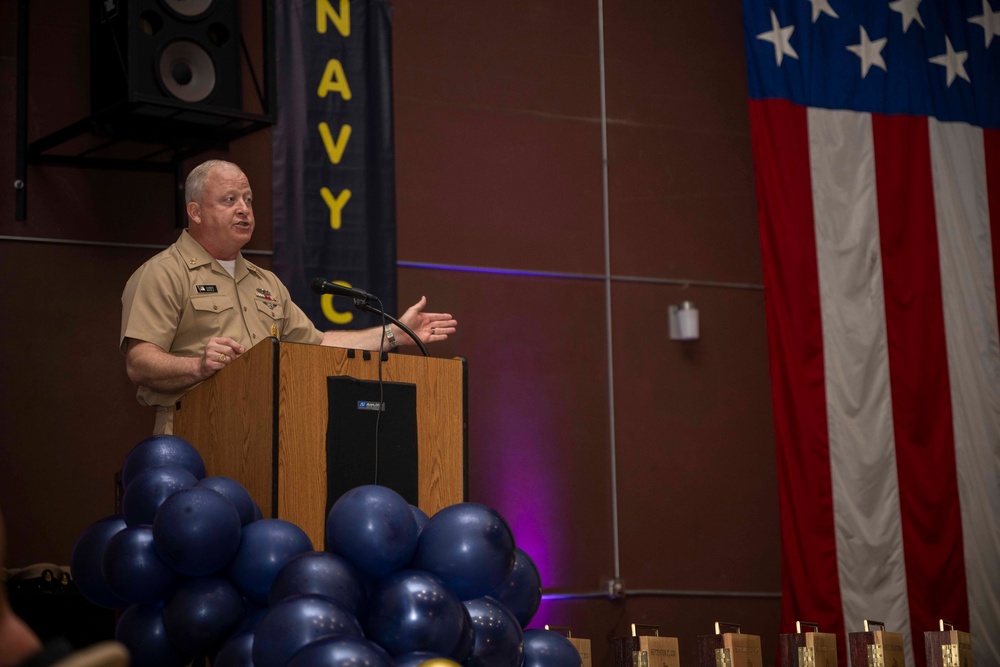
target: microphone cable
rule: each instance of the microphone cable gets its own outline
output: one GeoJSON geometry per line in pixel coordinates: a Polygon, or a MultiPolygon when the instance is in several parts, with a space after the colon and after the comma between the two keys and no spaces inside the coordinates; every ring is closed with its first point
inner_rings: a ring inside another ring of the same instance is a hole
{"type": "MultiPolygon", "coordinates": [[[[380,343],[377,350],[378,358],[377,364],[379,395],[379,403],[376,415],[375,432],[375,438],[374,483],[378,486],[379,452],[379,445],[381,416],[384,409],[383,352],[386,340],[386,327],[388,326],[385,311],[381,300],[377,297],[372,297],[378,304],[382,324],[381,329],[380,343]]],[[[388,350],[384,354],[388,356],[388,350]]]]}

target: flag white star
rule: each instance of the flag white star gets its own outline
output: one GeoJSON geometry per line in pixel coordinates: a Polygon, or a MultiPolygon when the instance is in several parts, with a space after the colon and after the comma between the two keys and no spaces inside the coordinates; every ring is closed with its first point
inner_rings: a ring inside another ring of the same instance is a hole
{"type": "Polygon", "coordinates": [[[1000,11],[994,12],[991,9],[988,0],[982,0],[983,14],[969,19],[968,22],[980,25],[984,29],[985,35],[985,47],[990,47],[993,36],[1000,36],[1000,11]]]}
{"type": "Polygon", "coordinates": [[[875,66],[887,71],[886,65],[881,53],[887,42],[887,38],[881,38],[874,41],[870,40],[865,28],[861,25],[860,30],[860,43],[845,47],[850,51],[856,55],[861,59],[862,77],[865,78],[871,66],[875,66]]]}
{"type": "Polygon", "coordinates": [[[794,26],[781,27],[774,10],[770,11],[772,27],[771,31],[762,33],[756,36],[759,39],[770,42],[774,45],[776,64],[780,66],[785,55],[798,59],[798,55],[790,44],[789,41],[791,35],[794,30],[794,26]]]}
{"type": "Polygon", "coordinates": [[[839,18],[838,14],[833,9],[830,5],[829,0],[808,0],[812,5],[812,22],[815,23],[822,12],[834,18],[839,18]]]}
{"type": "Polygon", "coordinates": [[[971,81],[965,69],[964,65],[969,53],[965,51],[955,52],[949,39],[946,35],[946,53],[929,59],[929,62],[946,67],[947,73],[947,86],[949,87],[957,76],[971,83],[971,81]]]}
{"type": "Polygon", "coordinates": [[[919,5],[922,0],[895,0],[889,3],[890,9],[901,14],[903,23],[903,31],[905,33],[913,20],[916,20],[919,25],[926,29],[919,13],[919,5]]]}

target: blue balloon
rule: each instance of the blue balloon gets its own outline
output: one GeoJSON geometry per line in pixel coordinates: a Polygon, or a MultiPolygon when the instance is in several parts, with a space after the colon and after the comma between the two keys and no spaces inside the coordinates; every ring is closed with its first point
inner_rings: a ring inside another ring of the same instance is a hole
{"type": "Polygon", "coordinates": [[[242,622],[245,609],[242,597],[234,585],[226,579],[217,577],[201,577],[186,580],[174,591],[163,607],[163,622],[169,640],[184,654],[189,657],[213,655],[242,622]]]}
{"type": "Polygon", "coordinates": [[[219,650],[211,662],[212,667],[254,667],[252,657],[252,650],[254,642],[254,633],[245,633],[232,636],[219,650]]]}
{"type": "Polygon", "coordinates": [[[369,609],[363,624],[366,637],[377,643],[394,656],[420,651],[424,651],[447,655],[456,647],[463,633],[465,618],[461,602],[440,578],[432,574],[416,570],[403,570],[388,576],[377,585],[368,602],[369,609]]]}
{"type": "Polygon", "coordinates": [[[125,610],[118,621],[115,633],[115,639],[127,648],[131,656],[131,664],[137,667],[181,667],[189,661],[167,638],[162,619],[162,607],[158,605],[135,605],[125,610]]]}
{"type": "Polygon", "coordinates": [[[238,513],[231,503],[220,494],[207,488],[194,487],[175,492],[162,504],[153,522],[153,533],[157,550],[164,561],[175,571],[188,576],[202,576],[216,573],[227,565],[236,553],[240,543],[241,527],[238,513]]]}
{"type": "Polygon", "coordinates": [[[148,604],[160,602],[169,594],[178,578],[176,573],[161,559],[155,548],[152,528],[147,525],[126,527],[110,538],[104,550],[102,564],[105,579],[114,594],[132,604],[148,604]]]}
{"type": "Polygon", "coordinates": [[[508,667],[512,665],[521,665],[523,657],[523,632],[517,620],[502,604],[488,597],[463,602],[469,611],[474,628],[474,640],[471,654],[463,662],[464,667],[508,667]]]}
{"type": "Polygon", "coordinates": [[[515,548],[515,565],[502,584],[489,595],[503,604],[516,617],[522,628],[526,627],[534,616],[540,605],[542,594],[542,584],[539,572],[535,564],[528,554],[519,548],[515,548]]]}
{"type": "Polygon", "coordinates": [[[334,504],[328,514],[326,525],[327,537],[330,550],[343,556],[366,574],[379,578],[396,571],[408,565],[416,547],[418,530],[416,521],[406,500],[396,492],[385,487],[374,485],[365,485],[347,491],[334,504]]]}
{"type": "Polygon", "coordinates": [[[525,631],[523,636],[524,648],[523,667],[581,667],[582,663],[581,655],[569,640],[560,633],[542,629],[531,629],[525,631]]]}
{"type": "Polygon", "coordinates": [[[341,556],[327,552],[317,551],[309,551],[295,556],[278,572],[272,584],[268,598],[269,604],[273,604],[284,599],[304,594],[313,594],[325,596],[337,602],[346,610],[359,619],[363,615],[367,595],[362,575],[354,566],[341,556]]]}
{"type": "Polygon", "coordinates": [[[314,550],[311,541],[302,529],[289,522],[279,519],[263,519],[249,524],[244,527],[237,552],[229,564],[228,575],[246,597],[257,604],[266,605],[271,587],[279,571],[296,555],[314,550]]]}
{"type": "Polygon", "coordinates": [[[157,466],[145,470],[135,476],[122,497],[122,508],[126,524],[130,526],[143,525],[151,525],[159,508],[167,498],[177,491],[194,486],[199,481],[190,471],[176,466],[157,466]]]}
{"type": "Polygon", "coordinates": [[[322,637],[333,634],[345,634],[359,637],[363,635],[361,627],[356,619],[336,603],[320,596],[306,595],[282,601],[271,607],[257,626],[252,654],[254,667],[283,667],[296,651],[322,637]]]}
{"type": "Polygon", "coordinates": [[[265,605],[259,605],[245,598],[244,600],[245,612],[244,616],[240,624],[234,632],[233,637],[244,634],[253,634],[260,622],[269,610],[269,607],[265,605]]]}
{"type": "Polygon", "coordinates": [[[487,506],[475,503],[459,503],[438,511],[421,531],[411,567],[428,571],[441,577],[463,601],[485,596],[501,585],[514,566],[515,560],[515,545],[513,535],[507,523],[499,513],[487,506]]]}
{"type": "Polygon", "coordinates": [[[130,604],[115,594],[109,586],[103,572],[103,552],[110,538],[127,527],[122,515],[113,515],[101,519],[89,526],[81,535],[73,547],[70,563],[71,574],[78,591],[90,602],[98,606],[108,608],[125,608],[130,604]]]}
{"type": "Polygon", "coordinates": [[[394,667],[394,661],[388,653],[376,644],[362,638],[348,635],[333,635],[318,640],[299,650],[286,665],[290,667],[394,667]]]}
{"type": "Polygon", "coordinates": [[[201,456],[192,444],[179,437],[171,435],[156,435],[145,439],[135,445],[126,458],[122,471],[122,484],[126,490],[134,478],[146,469],[159,466],[174,466],[186,469],[200,479],[204,478],[206,474],[205,466],[201,456]]]}
{"type": "Polygon", "coordinates": [[[228,477],[212,476],[203,479],[197,482],[197,486],[211,489],[219,493],[228,499],[238,511],[242,526],[255,520],[257,506],[246,488],[238,482],[228,477]]]}
{"type": "Polygon", "coordinates": [[[256,628],[268,611],[267,607],[259,606],[245,600],[245,615],[239,626],[220,648],[214,656],[209,655],[212,667],[252,667],[252,649],[256,628]]]}
{"type": "Polygon", "coordinates": [[[410,504],[410,509],[417,523],[418,533],[423,529],[429,519],[428,515],[422,510],[418,507],[410,504]]]}
{"type": "Polygon", "coordinates": [[[455,662],[462,663],[471,655],[474,643],[475,635],[475,628],[467,606],[463,604],[463,630],[458,642],[451,652],[449,658],[455,662]]]}

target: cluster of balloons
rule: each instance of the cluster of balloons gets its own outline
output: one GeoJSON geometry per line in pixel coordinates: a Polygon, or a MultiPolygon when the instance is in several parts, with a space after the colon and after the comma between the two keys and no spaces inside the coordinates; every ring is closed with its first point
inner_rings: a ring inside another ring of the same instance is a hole
{"type": "Polygon", "coordinates": [[[266,519],[243,485],[226,477],[207,477],[203,459],[189,442],[174,436],[153,436],[134,446],[122,468],[122,513],[101,519],[84,531],[72,551],[71,572],[79,591],[95,605],[121,609],[115,637],[130,649],[133,667],[180,667],[205,656],[216,667],[579,667],[580,655],[566,637],[548,630],[526,629],[541,601],[541,576],[529,555],[517,547],[508,524],[498,512],[480,503],[462,503],[446,507],[430,517],[385,486],[354,487],[335,502],[326,518],[326,550],[317,550],[300,527],[280,519],[266,519]]]}

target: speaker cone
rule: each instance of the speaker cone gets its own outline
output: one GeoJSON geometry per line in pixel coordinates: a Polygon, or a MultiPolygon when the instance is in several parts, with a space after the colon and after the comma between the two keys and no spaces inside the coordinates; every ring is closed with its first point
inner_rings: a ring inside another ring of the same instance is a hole
{"type": "Polygon", "coordinates": [[[213,0],[161,0],[163,4],[170,10],[181,16],[189,18],[195,18],[206,12],[213,5],[213,0]]]}
{"type": "Polygon", "coordinates": [[[200,102],[206,99],[216,88],[216,71],[211,57],[206,50],[194,42],[186,40],[177,40],[166,46],[162,52],[159,62],[159,81],[167,92],[177,98],[186,102],[200,102]]]}

